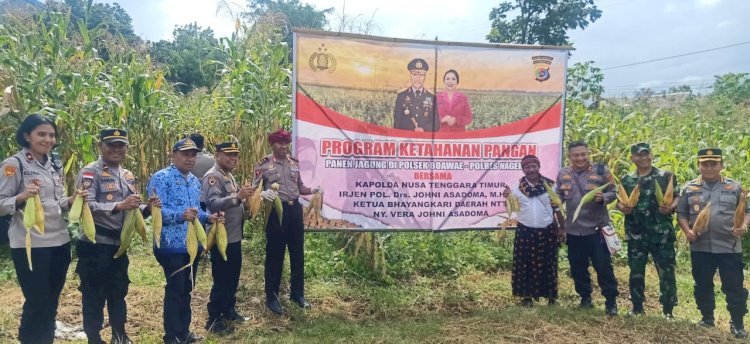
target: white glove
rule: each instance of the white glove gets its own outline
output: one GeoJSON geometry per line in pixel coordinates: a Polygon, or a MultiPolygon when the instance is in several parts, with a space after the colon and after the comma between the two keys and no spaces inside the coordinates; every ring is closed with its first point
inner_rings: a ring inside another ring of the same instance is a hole
{"type": "Polygon", "coordinates": [[[272,189],[269,189],[262,191],[261,194],[260,194],[262,198],[268,201],[274,201],[277,196],[278,196],[278,193],[272,189]]]}

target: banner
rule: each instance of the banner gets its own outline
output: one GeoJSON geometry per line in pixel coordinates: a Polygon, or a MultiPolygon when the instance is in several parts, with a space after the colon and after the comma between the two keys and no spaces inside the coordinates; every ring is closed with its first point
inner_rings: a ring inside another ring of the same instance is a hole
{"type": "MultiPolygon", "coordinates": [[[[565,77],[568,49],[558,47],[476,44],[391,39],[369,36],[298,30],[294,34],[294,81],[293,150],[299,162],[300,176],[305,185],[323,187],[322,207],[310,207],[305,213],[305,229],[378,230],[430,230],[485,229],[514,224],[508,217],[502,192],[508,187],[516,187],[523,174],[520,165],[521,157],[532,154],[540,158],[542,175],[554,179],[560,167],[565,77]]],[[[304,203],[308,203],[312,196],[303,196],[304,203]]]]}

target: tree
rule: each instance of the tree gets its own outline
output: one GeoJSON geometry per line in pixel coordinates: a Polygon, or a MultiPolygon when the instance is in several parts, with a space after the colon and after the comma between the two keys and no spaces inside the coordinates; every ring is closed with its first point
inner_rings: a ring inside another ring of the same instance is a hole
{"type": "Polygon", "coordinates": [[[180,92],[185,93],[197,88],[203,87],[212,88],[215,82],[218,66],[212,62],[222,60],[222,54],[217,48],[219,44],[210,28],[202,29],[196,22],[173,29],[173,41],[162,40],[153,44],[151,48],[151,55],[156,62],[166,65],[169,69],[165,78],[172,83],[180,92]]]}
{"type": "Polygon", "coordinates": [[[743,103],[748,104],[750,103],[750,74],[746,73],[729,73],[715,77],[712,96],[723,98],[735,104],[739,104],[743,103]]]}
{"type": "Polygon", "coordinates": [[[546,45],[570,45],[566,32],[571,29],[583,29],[601,17],[602,11],[598,9],[593,0],[512,0],[500,3],[498,7],[492,9],[488,18],[492,21],[491,30],[486,37],[490,42],[499,43],[539,44],[546,45]],[[516,18],[509,19],[508,14],[520,12],[516,18]]]}
{"type": "Polygon", "coordinates": [[[591,105],[595,107],[599,104],[604,89],[602,85],[604,76],[600,68],[594,66],[594,61],[586,61],[588,62],[574,64],[567,72],[566,95],[567,99],[591,105]]]}
{"type": "Polygon", "coordinates": [[[90,0],[65,0],[65,4],[70,8],[71,12],[72,22],[75,23],[79,19],[85,19],[89,30],[96,28],[104,28],[111,34],[116,36],[121,35],[130,43],[140,42],[140,37],[135,34],[132,24],[132,20],[128,13],[117,3],[110,4],[102,3],[94,3],[90,0]]]}
{"type": "Polygon", "coordinates": [[[281,16],[283,20],[284,40],[291,48],[292,44],[292,28],[305,28],[322,30],[326,28],[328,24],[327,15],[333,12],[333,8],[318,10],[312,5],[300,3],[300,0],[248,0],[247,11],[243,13],[243,16],[253,21],[266,16],[281,16]]]}

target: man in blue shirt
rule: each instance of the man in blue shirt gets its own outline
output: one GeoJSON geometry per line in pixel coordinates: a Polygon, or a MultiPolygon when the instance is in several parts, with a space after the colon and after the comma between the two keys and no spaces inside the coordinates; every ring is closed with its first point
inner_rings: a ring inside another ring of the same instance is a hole
{"type": "Polygon", "coordinates": [[[224,220],[218,212],[209,216],[200,206],[201,183],[199,179],[190,172],[195,165],[196,155],[200,151],[191,139],[187,138],[177,142],[173,147],[173,151],[171,155],[172,165],[156,172],[149,182],[148,189],[160,198],[163,224],[159,248],[154,247],[154,253],[165,274],[167,283],[165,287],[163,321],[165,333],[163,338],[165,343],[173,344],[200,342],[201,338],[188,330],[191,320],[191,294],[197,269],[197,263],[188,269],[173,273],[189,263],[189,258],[186,245],[187,223],[196,219],[204,223],[224,220]]]}

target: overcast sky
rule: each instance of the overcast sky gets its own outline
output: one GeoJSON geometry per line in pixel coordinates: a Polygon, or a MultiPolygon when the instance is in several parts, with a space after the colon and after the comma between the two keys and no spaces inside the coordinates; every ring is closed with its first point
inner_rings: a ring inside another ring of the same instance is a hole
{"type": "MultiPolygon", "coordinates": [[[[658,91],[673,86],[688,84],[695,88],[707,87],[713,83],[714,76],[726,73],[750,72],[750,21],[746,18],[750,11],[750,0],[601,0],[596,2],[603,12],[602,17],[586,29],[569,32],[575,49],[569,64],[592,60],[605,71],[605,87],[609,95],[628,94],[641,87],[650,87],[658,91]],[[605,69],[627,64],[727,46],[743,42],[747,43],[729,48],[621,68],[605,69]]],[[[490,26],[489,13],[501,1],[497,0],[429,0],[380,0],[376,1],[350,0],[345,3],[347,16],[361,15],[368,18],[373,15],[378,28],[373,34],[381,36],[418,39],[472,42],[484,42],[490,26]]],[[[170,39],[174,26],[196,22],[203,27],[211,27],[217,36],[227,36],[233,29],[233,21],[226,11],[217,11],[217,0],[117,0],[131,16],[136,33],[148,40],[170,39]]],[[[332,25],[336,24],[344,6],[344,0],[301,0],[319,9],[336,8],[330,19],[332,25]]],[[[246,1],[228,0],[237,9],[244,5],[246,1]]]]}

